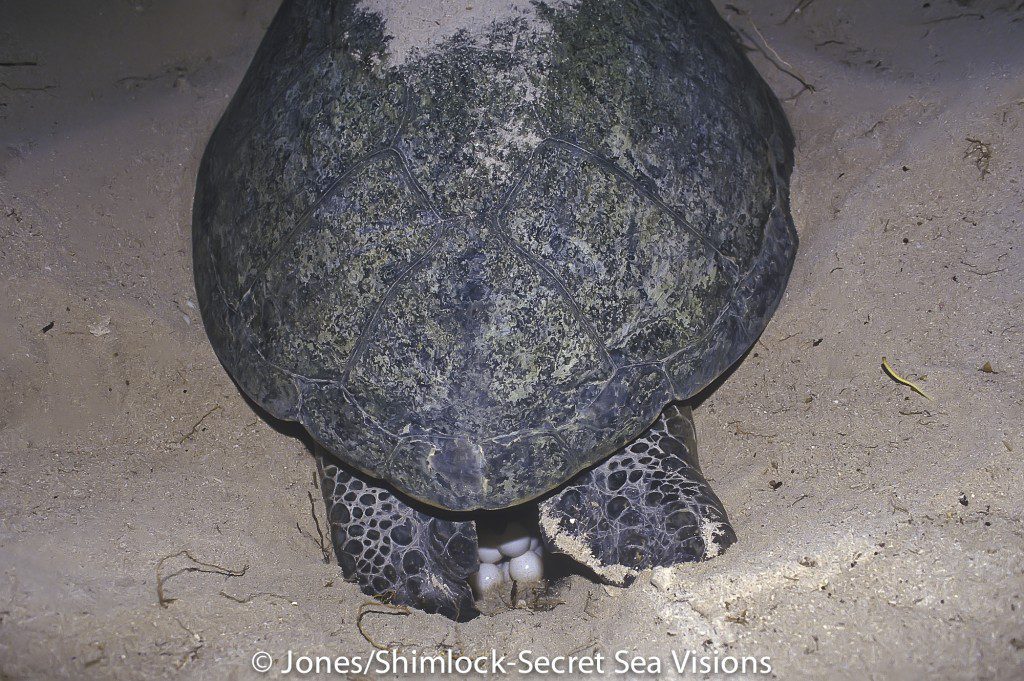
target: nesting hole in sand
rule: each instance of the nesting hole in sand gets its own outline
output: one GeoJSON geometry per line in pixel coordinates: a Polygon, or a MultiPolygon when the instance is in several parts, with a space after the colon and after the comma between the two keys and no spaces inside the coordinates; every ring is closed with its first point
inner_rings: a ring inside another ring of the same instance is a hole
{"type": "Polygon", "coordinates": [[[483,512],[475,515],[479,548],[480,568],[469,580],[475,596],[478,609],[485,615],[492,615],[512,609],[550,610],[563,602],[559,596],[573,570],[573,562],[564,556],[547,551],[541,538],[538,507],[534,504],[527,504],[515,508],[483,512]]]}

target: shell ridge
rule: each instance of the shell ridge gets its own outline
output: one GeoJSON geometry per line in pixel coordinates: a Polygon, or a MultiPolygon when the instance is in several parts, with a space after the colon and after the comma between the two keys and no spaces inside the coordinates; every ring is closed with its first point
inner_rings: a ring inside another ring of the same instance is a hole
{"type": "Polygon", "coordinates": [[[550,141],[552,145],[567,148],[577,152],[607,171],[624,180],[643,196],[654,203],[712,252],[716,255],[719,261],[726,265],[729,274],[732,278],[737,279],[738,266],[733,259],[725,255],[704,235],[691,226],[688,221],[683,218],[675,208],[668,204],[659,196],[611,160],[606,158],[571,141],[563,138],[551,137],[550,141]]]}
{"type": "Polygon", "coordinates": [[[326,188],[317,198],[301,215],[294,225],[281,239],[256,270],[249,281],[242,288],[241,300],[245,300],[251,293],[256,284],[264,277],[269,269],[278,262],[279,258],[283,257],[285,251],[299,233],[304,229],[314,213],[340,188],[357,173],[371,164],[378,159],[388,154],[391,149],[383,148],[369,154],[353,164],[326,188]]]}
{"type": "Polygon", "coordinates": [[[594,343],[604,363],[614,370],[616,366],[607,348],[605,341],[600,337],[592,323],[584,314],[578,302],[558,275],[532,254],[519,244],[515,240],[499,222],[496,216],[492,218],[495,234],[516,254],[543,280],[547,280],[568,306],[574,317],[594,343]]]}
{"type": "Polygon", "coordinates": [[[362,329],[342,372],[342,386],[347,385],[351,371],[357,362],[361,359],[370,340],[372,331],[376,328],[383,308],[396,294],[400,287],[404,285],[410,276],[421,269],[424,264],[438,251],[449,235],[449,221],[442,222],[431,246],[401,272],[394,282],[390,285],[376,305],[373,311],[362,329]]]}
{"type": "MultiPolygon", "coordinates": [[[[766,238],[757,258],[753,259],[752,263],[730,290],[730,302],[720,312],[702,335],[689,344],[664,358],[659,364],[664,366],[677,358],[691,354],[697,348],[707,346],[712,338],[721,334],[721,328],[730,316],[742,321],[747,318],[740,313],[752,295],[743,297],[743,290],[751,280],[759,274],[758,269],[765,267],[772,255],[780,251],[778,245],[774,245],[766,238]]],[[[770,224],[773,220],[782,219],[786,224],[787,230],[785,236],[790,241],[787,250],[795,250],[797,241],[795,229],[783,206],[777,202],[766,217],[765,224],[770,224]]],[[[781,293],[785,289],[784,285],[780,287],[780,294],[775,298],[781,298],[781,293]]],[[[695,393],[708,384],[706,383],[690,393],[695,393]]],[[[770,306],[773,311],[779,300],[775,305],[770,306]]],[[[711,378],[718,377],[716,372],[711,378]]],[[[788,279],[788,271],[784,278],[788,279]]]]}

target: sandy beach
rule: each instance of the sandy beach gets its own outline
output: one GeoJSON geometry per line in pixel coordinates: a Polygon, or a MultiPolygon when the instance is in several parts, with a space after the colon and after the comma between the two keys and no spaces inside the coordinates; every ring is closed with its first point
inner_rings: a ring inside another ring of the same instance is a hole
{"type": "MultiPolygon", "coordinates": [[[[714,4],[750,48],[750,58],[779,96],[797,137],[791,206],[802,244],[784,301],[754,350],[694,409],[704,471],[726,507],[740,541],[714,561],[643,574],[629,589],[610,588],[575,575],[556,585],[548,607],[517,607],[461,625],[436,616],[375,606],[342,576],[314,521],[324,522],[311,453],[293,430],[268,424],[248,405],[214,356],[197,311],[190,254],[191,205],[199,156],[277,7],[275,0],[99,0],[89,3],[1,0],[0,34],[0,679],[265,679],[251,667],[254,653],[269,652],[276,676],[293,655],[368,656],[377,644],[430,653],[607,656],[607,677],[615,677],[614,654],[662,660],[664,678],[705,678],[675,671],[671,655],[771,658],[769,679],[1024,679],[1024,6],[1019,1],[735,0],[714,4]],[[883,373],[883,358],[931,400],[883,373]]],[[[336,678],[387,678],[347,671],[336,678]]]]}

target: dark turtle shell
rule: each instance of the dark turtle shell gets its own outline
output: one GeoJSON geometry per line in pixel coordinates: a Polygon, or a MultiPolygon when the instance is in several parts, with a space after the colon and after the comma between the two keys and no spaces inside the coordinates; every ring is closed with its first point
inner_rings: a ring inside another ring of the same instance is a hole
{"type": "Polygon", "coordinates": [[[506,507],[536,497],[604,458],[646,428],[670,400],[688,398],[733,364],[759,335],[781,298],[798,243],[787,205],[793,140],[781,108],[708,1],[608,0],[536,3],[531,13],[510,15],[473,34],[462,31],[397,63],[389,59],[385,19],[353,2],[285,0],[202,158],[194,204],[193,247],[196,286],[206,328],[220,360],[247,395],[276,417],[297,421],[339,458],[421,500],[454,510],[506,507]]]}

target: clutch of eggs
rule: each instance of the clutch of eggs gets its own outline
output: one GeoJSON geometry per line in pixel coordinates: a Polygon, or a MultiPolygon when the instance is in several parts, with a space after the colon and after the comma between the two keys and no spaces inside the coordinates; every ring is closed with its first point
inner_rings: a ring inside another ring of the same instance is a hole
{"type": "Polygon", "coordinates": [[[516,582],[525,584],[540,581],[543,577],[543,549],[539,538],[531,535],[518,523],[509,523],[505,530],[499,534],[493,535],[481,534],[478,542],[479,570],[470,576],[470,584],[476,594],[480,597],[501,586],[516,582]]]}

